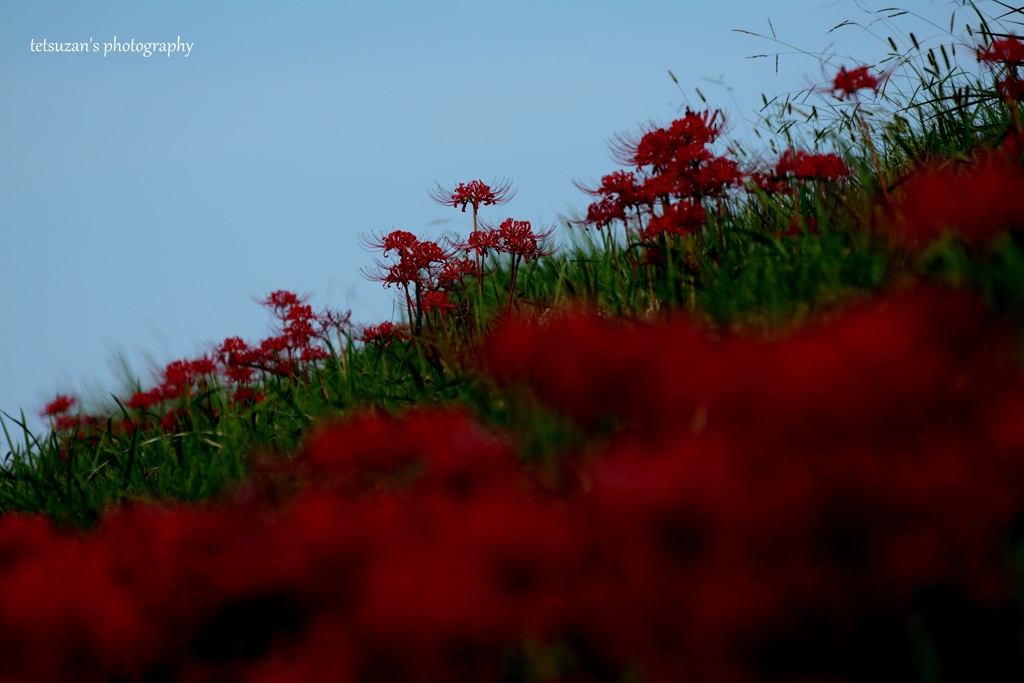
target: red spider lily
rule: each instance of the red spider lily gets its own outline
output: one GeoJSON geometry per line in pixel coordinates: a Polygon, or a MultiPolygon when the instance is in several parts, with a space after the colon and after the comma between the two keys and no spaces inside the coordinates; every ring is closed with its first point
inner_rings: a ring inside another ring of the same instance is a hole
{"type": "Polygon", "coordinates": [[[421,274],[421,269],[412,260],[407,258],[393,264],[389,264],[374,260],[376,271],[363,271],[363,275],[369,279],[382,282],[386,288],[396,285],[407,287],[419,281],[421,274]]]}
{"type": "Polygon", "coordinates": [[[246,356],[253,351],[246,342],[239,337],[231,337],[224,340],[216,351],[222,364],[234,364],[239,356],[246,356]]]}
{"type": "Polygon", "coordinates": [[[987,49],[976,49],[978,61],[993,64],[1002,64],[1008,67],[1018,67],[1024,65],[1024,45],[1018,37],[1012,35],[992,41],[987,49]]]}
{"type": "Polygon", "coordinates": [[[284,309],[300,303],[303,301],[295,294],[285,290],[279,290],[270,294],[267,299],[261,301],[262,304],[278,309],[284,309]]]}
{"type": "Polygon", "coordinates": [[[214,361],[206,356],[190,361],[189,366],[189,371],[193,377],[197,377],[214,375],[217,369],[214,361]]]}
{"type": "Polygon", "coordinates": [[[1005,67],[1005,73],[997,82],[997,88],[1001,96],[1014,107],[1012,116],[1019,136],[1022,132],[1019,123],[1019,114],[1013,104],[1024,98],[1024,82],[1019,78],[1018,70],[1024,63],[1024,44],[1015,36],[1009,36],[993,41],[987,49],[978,48],[976,52],[979,61],[993,65],[1000,64],[1005,67]]]}
{"type": "Polygon", "coordinates": [[[131,409],[144,410],[160,403],[163,399],[159,391],[155,390],[140,392],[135,393],[124,405],[131,409]]]}
{"type": "Polygon", "coordinates": [[[175,408],[167,412],[160,420],[160,428],[166,432],[174,432],[182,425],[183,421],[188,414],[179,408],[175,408]]]}
{"type": "Polygon", "coordinates": [[[755,188],[769,194],[790,192],[792,188],[786,178],[779,178],[772,174],[760,172],[753,172],[748,176],[753,188],[748,188],[749,191],[753,192],[755,188]]]}
{"type": "Polygon", "coordinates": [[[479,278],[481,273],[476,264],[470,258],[464,257],[462,258],[449,258],[440,264],[440,268],[434,272],[436,289],[447,291],[455,290],[467,277],[479,278]]]}
{"type": "Polygon", "coordinates": [[[497,234],[498,242],[497,251],[510,254],[528,261],[544,256],[551,255],[554,251],[541,248],[541,243],[552,235],[553,227],[535,234],[529,221],[519,221],[508,217],[495,229],[491,230],[497,234]]]}
{"type": "MultiPolygon", "coordinates": [[[[192,395],[198,389],[203,390],[217,377],[232,385],[243,397],[254,388],[247,386],[260,374],[294,376],[303,371],[304,365],[325,360],[330,354],[315,342],[331,329],[341,331],[350,327],[350,313],[341,314],[329,309],[318,315],[296,295],[280,289],[260,302],[271,309],[278,323],[278,334],[264,339],[255,348],[237,336],[228,338],[212,349],[209,356],[171,362],[164,369],[158,385],[152,389],[137,392],[121,403],[128,409],[144,411],[163,403],[192,395]]],[[[95,417],[66,415],[69,404],[62,413],[54,412],[49,416],[56,417],[55,430],[63,432],[77,431],[84,437],[95,439],[105,429],[113,429],[128,432],[152,427],[149,423],[131,419],[117,423],[108,420],[105,428],[95,417]]],[[[158,425],[165,430],[176,429],[180,417],[172,411],[158,425]]],[[[62,407],[54,402],[52,411],[62,407]]]]}
{"type": "Polygon", "coordinates": [[[509,180],[498,182],[492,187],[479,180],[474,180],[466,184],[460,182],[454,190],[449,190],[437,183],[437,188],[429,192],[430,197],[441,205],[457,207],[461,206],[463,213],[468,206],[472,206],[475,215],[480,206],[500,205],[509,202],[515,195],[516,191],[509,180]]]}
{"type": "Polygon", "coordinates": [[[400,230],[395,230],[385,235],[374,237],[361,236],[360,239],[366,247],[377,250],[381,250],[384,256],[387,256],[388,252],[395,251],[401,254],[411,248],[418,242],[418,238],[413,234],[409,232],[400,230]]]}
{"type": "Polygon", "coordinates": [[[628,203],[622,198],[606,197],[589,205],[584,219],[580,222],[584,227],[593,226],[599,229],[607,226],[616,221],[626,222],[627,216],[627,209],[633,207],[633,203],[628,203]]]}
{"type": "Polygon", "coordinates": [[[324,360],[330,357],[327,351],[319,347],[304,347],[300,349],[299,360],[305,363],[324,360]]]}
{"type": "Polygon", "coordinates": [[[240,384],[247,384],[254,378],[259,357],[259,350],[250,348],[239,338],[228,339],[219,349],[223,375],[230,381],[240,384]],[[232,348],[227,347],[228,342],[232,342],[232,347],[237,342],[243,345],[232,348]]]}
{"type": "Polygon", "coordinates": [[[396,325],[388,320],[377,325],[365,327],[360,340],[366,343],[373,343],[380,347],[390,347],[393,341],[407,341],[410,337],[410,332],[408,326],[403,324],[396,325]]]}
{"type": "MultiPolygon", "coordinates": [[[[468,251],[474,249],[481,244],[486,244],[496,252],[512,255],[510,274],[509,297],[507,308],[511,308],[519,268],[522,260],[528,261],[553,254],[555,249],[544,249],[541,243],[552,235],[554,228],[535,233],[530,222],[506,218],[496,227],[485,223],[482,230],[477,233],[483,237],[460,246],[468,251]]],[[[478,254],[484,253],[478,250],[478,254]]]]}
{"type": "MultiPolygon", "coordinates": [[[[580,222],[585,228],[592,225],[600,229],[615,221],[626,222],[628,210],[650,204],[649,198],[637,181],[636,175],[632,172],[617,171],[603,177],[599,187],[592,189],[578,182],[574,183],[578,189],[599,199],[588,206],[586,217],[580,222]]],[[[625,145],[625,138],[620,136],[619,142],[625,145]]]]}
{"type": "Polygon", "coordinates": [[[353,486],[373,489],[374,479],[396,473],[418,463],[426,466],[427,470],[416,472],[404,482],[440,488],[461,497],[481,493],[480,489],[501,490],[520,476],[516,469],[514,456],[494,437],[474,423],[467,415],[438,409],[411,412],[399,418],[370,413],[361,414],[345,422],[323,426],[313,431],[299,459],[317,474],[331,476],[327,485],[348,488],[353,486]]]}
{"type": "Polygon", "coordinates": [[[317,335],[314,325],[317,317],[310,306],[297,304],[290,306],[282,317],[283,327],[282,334],[288,341],[291,348],[300,350],[308,347],[312,339],[317,335]]]}
{"type": "Polygon", "coordinates": [[[194,386],[205,384],[205,378],[216,374],[217,366],[212,359],[205,357],[192,360],[180,360],[169,363],[165,368],[163,381],[157,390],[162,399],[173,400],[187,394],[194,386]]]}
{"type": "Polygon", "coordinates": [[[299,376],[300,372],[300,367],[298,361],[288,358],[275,358],[272,362],[268,362],[267,366],[271,372],[281,377],[292,378],[299,376]]]}
{"type": "Polygon", "coordinates": [[[218,351],[224,370],[225,377],[235,382],[246,383],[251,380],[257,370],[291,377],[300,370],[299,362],[306,363],[322,360],[328,357],[327,351],[317,345],[317,340],[326,337],[328,330],[336,330],[339,334],[350,325],[350,313],[341,314],[330,309],[318,314],[300,298],[288,293],[278,294],[262,303],[272,307],[274,317],[278,320],[277,334],[262,341],[258,349],[251,349],[240,339],[228,339],[218,351]]]}
{"type": "Polygon", "coordinates": [[[1001,96],[1008,101],[1015,101],[1024,99],[1024,82],[1013,73],[1001,79],[997,83],[997,88],[1001,96]]]}
{"type": "Polygon", "coordinates": [[[870,89],[877,94],[882,81],[877,77],[870,74],[867,65],[848,71],[844,65],[836,75],[831,91],[839,100],[844,100],[855,95],[859,90],[870,89]]]}
{"type": "Polygon", "coordinates": [[[435,311],[442,315],[451,312],[456,309],[456,304],[450,300],[447,292],[441,291],[427,291],[421,294],[421,306],[424,313],[435,311]]]}
{"type": "MultiPolygon", "coordinates": [[[[574,183],[578,189],[593,196],[607,200],[609,206],[614,205],[624,208],[635,206],[645,203],[646,199],[641,187],[637,183],[636,173],[624,171],[617,171],[602,177],[600,187],[591,189],[580,183],[574,183]]],[[[632,164],[632,157],[629,157],[626,163],[632,164]]],[[[624,139],[620,135],[620,143],[625,144],[624,139]]]]}
{"type": "Polygon", "coordinates": [[[459,246],[467,252],[472,252],[478,255],[485,255],[489,250],[496,251],[499,249],[501,242],[500,236],[497,230],[486,226],[485,229],[474,231],[468,238],[465,244],[459,246]]]}
{"type": "Polygon", "coordinates": [[[425,269],[434,264],[443,262],[453,254],[444,249],[436,242],[425,240],[419,240],[409,250],[412,261],[419,267],[425,269]]]}
{"type": "MultiPolygon", "coordinates": [[[[497,205],[505,204],[513,198],[516,191],[508,180],[504,180],[492,187],[479,180],[474,180],[467,184],[460,183],[454,191],[450,191],[437,184],[437,188],[429,193],[433,200],[443,205],[461,206],[463,213],[469,205],[473,207],[472,218],[473,222],[472,235],[476,235],[478,231],[478,211],[480,206],[497,205]]],[[[482,261],[484,249],[477,249],[476,256],[477,286],[479,295],[482,296],[483,288],[483,274],[482,261]]]]}
{"type": "Polygon", "coordinates": [[[402,289],[408,321],[415,321],[417,334],[422,324],[423,306],[423,296],[425,292],[449,290],[460,285],[462,276],[480,269],[467,269],[463,260],[454,258],[458,247],[450,245],[443,247],[436,242],[416,238],[409,233],[396,231],[383,238],[364,241],[368,246],[395,251],[399,262],[391,264],[378,260],[373,261],[377,269],[361,271],[366,278],[381,282],[387,287],[398,285],[402,289]]]}
{"type": "Polygon", "coordinates": [[[705,209],[700,203],[684,199],[669,205],[664,208],[661,214],[652,217],[642,233],[645,240],[650,241],[664,234],[685,235],[701,229],[706,224],[707,216],[705,209]]]}
{"type": "Polygon", "coordinates": [[[633,172],[617,171],[603,177],[600,187],[592,191],[580,188],[587,192],[599,196],[607,196],[616,195],[627,205],[633,205],[639,203],[642,198],[641,191],[637,184],[636,176],[633,172]]]}
{"type": "Polygon", "coordinates": [[[55,417],[54,423],[54,428],[58,431],[71,431],[83,428],[91,428],[97,426],[98,423],[96,419],[90,416],[60,414],[55,417]]]}
{"type": "Polygon", "coordinates": [[[818,220],[813,216],[805,218],[800,211],[800,194],[795,190],[810,181],[827,182],[834,182],[851,175],[851,171],[839,156],[831,153],[827,154],[810,153],[802,150],[787,149],[781,156],[770,174],[752,173],[749,178],[754,187],[768,194],[779,193],[791,194],[794,198],[793,211],[785,230],[773,233],[776,237],[799,235],[806,233],[817,234],[818,220]]]}
{"type": "Polygon", "coordinates": [[[640,169],[646,166],[652,167],[653,174],[672,170],[709,160],[713,157],[706,147],[717,139],[721,131],[718,112],[694,112],[687,109],[683,118],[673,121],[668,128],[654,128],[644,133],[638,142],[627,135],[618,135],[613,146],[613,154],[620,163],[640,169]]]}
{"type": "Polygon", "coordinates": [[[363,271],[364,276],[369,279],[383,282],[387,286],[395,284],[407,286],[419,283],[421,285],[428,282],[431,271],[445,262],[454,255],[454,250],[442,248],[437,242],[415,239],[411,242],[403,241],[401,247],[393,247],[400,258],[397,264],[389,264],[375,260],[377,271],[363,271]]]}
{"type": "Polygon", "coordinates": [[[71,409],[76,403],[76,399],[68,395],[58,394],[54,400],[46,404],[40,414],[45,417],[54,417],[65,413],[71,409]]]}
{"type": "Polygon", "coordinates": [[[833,181],[849,176],[851,172],[842,159],[836,154],[825,154],[809,153],[805,151],[788,149],[783,154],[775,166],[775,177],[780,178],[791,178],[795,180],[816,180],[833,181]]]}
{"type": "Polygon", "coordinates": [[[352,327],[351,318],[352,314],[351,310],[343,312],[327,307],[316,317],[316,321],[319,325],[320,334],[325,334],[329,331],[334,331],[340,334],[348,331],[352,327]]]}
{"type": "Polygon", "coordinates": [[[289,348],[289,340],[283,336],[267,337],[261,341],[259,349],[264,356],[270,356],[282,353],[289,348]]]}
{"type": "Polygon", "coordinates": [[[194,378],[188,361],[179,360],[173,361],[167,365],[164,371],[164,378],[158,390],[162,398],[171,400],[179,398],[187,392],[191,387],[194,378]]]}
{"type": "Polygon", "coordinates": [[[1001,152],[981,152],[971,163],[927,165],[912,172],[897,193],[891,219],[888,224],[888,234],[894,241],[913,247],[918,247],[949,230],[970,244],[978,246],[988,242],[1003,229],[1024,229],[1024,204],[1019,200],[1024,194],[1024,169],[1001,152]]]}
{"type": "Polygon", "coordinates": [[[252,387],[240,386],[233,391],[232,400],[236,403],[242,403],[250,405],[261,402],[267,397],[263,392],[256,392],[252,387]]]}

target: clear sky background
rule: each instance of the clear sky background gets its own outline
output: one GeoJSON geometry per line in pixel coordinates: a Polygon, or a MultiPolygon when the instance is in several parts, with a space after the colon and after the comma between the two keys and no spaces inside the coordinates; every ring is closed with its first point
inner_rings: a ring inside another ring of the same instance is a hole
{"type": "MultiPolygon", "coordinates": [[[[904,0],[910,14],[882,24],[872,12],[896,1],[764,0],[669,1],[529,0],[514,2],[112,2],[101,0],[2,0],[0,21],[0,410],[17,417],[22,408],[31,419],[58,391],[94,398],[124,391],[119,358],[124,356],[148,387],[152,365],[197,355],[230,335],[259,342],[271,321],[255,300],[279,288],[310,295],[310,305],[352,309],[354,320],[365,325],[396,318],[390,292],[358,274],[374,257],[359,246],[359,234],[404,229],[425,237],[469,232],[468,214],[434,204],[426,193],[437,181],[447,186],[474,179],[511,178],[519,190],[513,202],[490,212],[547,225],[588,202],[572,181],[593,182],[617,168],[606,147],[613,134],[675,119],[687,100],[698,108],[695,86],[728,115],[731,135],[748,140],[761,100],[823,84],[841,65],[875,64],[887,54],[886,35],[903,45],[910,30],[923,42],[943,39],[957,2],[904,0]],[[194,44],[189,55],[101,54],[116,35],[117,41],[182,41],[194,44]],[[30,43],[39,40],[99,42],[100,53],[32,53],[30,43]],[[733,31],[771,32],[769,18],[781,44],[733,31]],[[747,59],[752,54],[781,52],[777,71],[774,59],[747,59]],[[861,24],[828,32],[845,19],[861,24]]],[[[960,9],[956,33],[970,17],[960,9]]]]}

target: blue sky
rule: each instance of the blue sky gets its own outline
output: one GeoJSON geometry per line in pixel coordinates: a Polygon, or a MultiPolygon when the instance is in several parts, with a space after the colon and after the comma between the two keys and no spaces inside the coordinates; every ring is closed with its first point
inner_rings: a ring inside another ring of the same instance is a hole
{"type": "Polygon", "coordinates": [[[388,292],[358,274],[374,257],[359,246],[359,234],[404,229],[425,237],[468,232],[467,215],[433,204],[426,192],[437,183],[512,178],[519,194],[492,218],[511,216],[547,225],[588,202],[572,181],[593,182],[617,167],[608,154],[608,139],[650,121],[668,124],[686,102],[699,106],[695,86],[727,114],[732,135],[748,141],[761,99],[821,85],[840,65],[874,64],[887,53],[886,35],[903,44],[910,30],[922,41],[942,38],[956,2],[906,2],[915,13],[884,23],[871,13],[889,2],[721,0],[714,2],[565,0],[509,2],[136,2],[28,0],[0,6],[0,411],[30,417],[59,391],[95,399],[124,390],[119,357],[148,385],[151,365],[196,355],[230,335],[257,341],[266,335],[269,318],[255,300],[279,288],[309,295],[311,305],[353,310],[354,321],[369,324],[396,318],[388,292]],[[116,35],[118,41],[188,41],[190,56],[101,52],[116,35]],[[39,40],[99,42],[100,53],[37,53],[29,45],[39,40]],[[734,31],[770,32],[769,18],[782,45],[734,31]],[[747,59],[752,54],[782,52],[776,74],[774,59],[747,59]],[[844,19],[860,23],[827,33],[844,19]]]}

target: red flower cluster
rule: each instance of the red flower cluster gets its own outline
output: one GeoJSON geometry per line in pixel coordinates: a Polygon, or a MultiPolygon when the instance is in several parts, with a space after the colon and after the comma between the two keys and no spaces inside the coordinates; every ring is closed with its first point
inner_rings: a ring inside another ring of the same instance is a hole
{"type": "MultiPolygon", "coordinates": [[[[292,376],[302,371],[302,365],[324,360],[329,354],[320,344],[330,332],[348,333],[350,313],[340,314],[329,309],[317,314],[295,294],[284,290],[274,292],[260,303],[269,309],[277,322],[275,333],[254,347],[238,337],[227,338],[209,354],[193,359],[176,360],[166,365],[156,386],[136,393],[121,402],[124,407],[142,414],[119,421],[111,426],[115,432],[131,432],[143,429],[174,430],[189,413],[179,405],[204,391],[216,382],[231,388],[235,402],[249,403],[261,401],[266,395],[255,387],[256,380],[270,376],[292,376]]],[[[55,426],[58,431],[69,432],[77,430],[79,438],[97,437],[103,421],[93,416],[72,416],[65,414],[75,401],[72,397],[62,396],[45,408],[44,415],[56,415],[55,426]]]]}
{"type": "Polygon", "coordinates": [[[579,224],[601,228],[619,220],[628,227],[631,220],[637,221],[636,233],[645,241],[651,241],[665,233],[687,234],[703,227],[707,220],[703,200],[722,196],[728,187],[738,184],[741,177],[736,161],[716,155],[708,148],[720,134],[720,125],[716,124],[717,115],[709,112],[697,113],[687,110],[684,117],[675,121],[668,128],[658,128],[645,132],[638,141],[621,135],[613,148],[617,161],[636,170],[631,172],[618,171],[603,177],[600,186],[593,189],[577,185],[585,192],[599,199],[588,206],[587,215],[579,224]]]}
{"type": "Polygon", "coordinates": [[[917,248],[947,231],[951,231],[969,244],[979,246],[989,242],[1000,232],[1007,229],[1018,231],[1024,229],[1024,203],[1020,199],[1024,194],[1024,168],[1000,151],[982,151],[967,163],[953,162],[925,165],[912,171],[893,195],[894,203],[892,214],[886,226],[887,234],[895,243],[917,248]]]}
{"type": "Polygon", "coordinates": [[[770,173],[755,172],[749,176],[754,188],[769,194],[781,193],[794,196],[793,211],[786,230],[774,234],[779,235],[790,235],[803,234],[806,227],[814,234],[817,227],[817,218],[813,216],[804,217],[800,212],[800,196],[798,189],[813,181],[820,182],[835,182],[847,177],[852,173],[840,156],[831,153],[827,154],[811,153],[801,150],[786,149],[783,153],[770,173]]]}
{"type": "Polygon", "coordinates": [[[542,248],[543,241],[551,236],[553,228],[535,234],[530,222],[506,218],[496,227],[483,222],[481,229],[471,234],[467,242],[458,246],[468,253],[485,254],[489,251],[508,254],[514,257],[529,261],[552,254],[554,250],[542,248]]]}
{"type": "Polygon", "coordinates": [[[541,244],[554,233],[552,228],[535,234],[530,222],[506,218],[497,228],[485,223],[482,230],[473,231],[468,242],[460,246],[467,254],[474,253],[479,262],[489,249],[497,253],[510,254],[511,260],[508,304],[505,310],[510,310],[514,299],[519,268],[523,260],[528,262],[554,253],[554,249],[545,249],[541,244]]]}
{"type": "Polygon", "coordinates": [[[70,432],[82,427],[90,427],[94,421],[88,416],[71,414],[70,411],[77,402],[75,398],[69,395],[59,394],[52,401],[45,405],[40,415],[51,419],[53,428],[59,431],[70,432]]]}
{"type": "Polygon", "coordinates": [[[386,288],[395,285],[406,287],[421,281],[427,276],[424,272],[451,256],[435,242],[419,240],[414,234],[404,231],[396,230],[386,235],[375,237],[363,237],[362,240],[367,248],[380,250],[385,258],[392,252],[398,256],[398,263],[390,264],[375,260],[376,270],[362,272],[369,279],[382,282],[386,288]]]}
{"type": "Polygon", "coordinates": [[[1019,69],[1024,63],[1024,44],[1015,36],[1009,36],[993,41],[987,49],[977,49],[978,61],[994,65],[1001,65],[1005,68],[1005,72],[997,82],[997,88],[1004,99],[1013,102],[1024,99],[1024,83],[1019,76],[1019,69]]]}
{"type": "Polygon", "coordinates": [[[834,79],[832,92],[838,99],[844,100],[855,95],[859,90],[870,89],[877,94],[881,84],[881,79],[869,73],[868,66],[862,66],[849,71],[843,66],[834,79]]]}
{"type": "Polygon", "coordinates": [[[364,329],[360,340],[366,343],[373,343],[380,347],[390,347],[393,341],[404,341],[409,339],[410,333],[408,326],[403,324],[395,325],[389,321],[385,321],[378,325],[368,326],[364,329]]]}
{"type": "MultiPolygon", "coordinates": [[[[507,180],[493,189],[480,181],[473,181],[466,185],[460,184],[454,193],[440,188],[430,196],[443,205],[473,205],[473,229],[465,243],[449,242],[448,247],[442,247],[436,242],[421,240],[409,232],[397,231],[378,237],[363,238],[364,245],[375,250],[381,250],[386,258],[391,251],[397,256],[397,263],[375,262],[376,269],[362,273],[369,279],[401,287],[408,320],[417,334],[421,333],[430,312],[466,323],[472,318],[468,298],[459,296],[465,292],[465,277],[470,276],[477,280],[478,290],[482,295],[485,256],[490,252],[512,255],[509,291],[509,307],[513,299],[518,269],[522,260],[530,261],[553,253],[553,249],[546,249],[542,244],[554,230],[534,232],[530,222],[507,218],[496,227],[485,223],[478,229],[477,210],[480,205],[504,204],[515,194],[507,180]]],[[[375,328],[370,328],[365,341],[377,341],[381,336],[375,328]]],[[[384,346],[390,345],[392,336],[386,333],[384,346]]]]}
{"type": "Polygon", "coordinates": [[[459,307],[447,296],[462,290],[464,277],[478,273],[475,265],[470,259],[457,257],[458,249],[451,246],[443,247],[437,242],[419,239],[412,234],[404,231],[393,231],[387,235],[375,238],[363,238],[364,243],[370,248],[381,250],[386,258],[391,251],[397,256],[397,262],[391,263],[375,260],[375,269],[363,271],[363,275],[371,280],[382,282],[386,288],[397,284],[401,289],[409,322],[417,321],[417,328],[421,326],[423,315],[431,311],[449,313],[459,307]]]}
{"type": "Polygon", "coordinates": [[[275,334],[262,340],[258,347],[251,347],[238,337],[227,338],[216,350],[221,371],[226,379],[240,385],[248,384],[259,375],[291,376],[300,371],[300,365],[326,359],[329,354],[321,344],[331,332],[344,333],[350,329],[350,314],[337,312],[330,309],[317,313],[299,297],[291,292],[279,289],[260,302],[270,310],[277,321],[275,334]]]}

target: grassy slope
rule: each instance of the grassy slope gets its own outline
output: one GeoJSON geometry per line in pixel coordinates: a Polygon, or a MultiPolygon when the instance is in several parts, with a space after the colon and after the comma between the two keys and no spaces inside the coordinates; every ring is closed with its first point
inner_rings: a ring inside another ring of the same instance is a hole
{"type": "MultiPolygon", "coordinates": [[[[975,59],[961,50],[964,69],[944,50],[893,55],[893,74],[883,97],[864,97],[861,106],[827,100],[821,110],[782,101],[764,123],[775,132],[771,147],[838,148],[856,176],[841,188],[813,187],[801,190],[799,209],[805,225],[813,220],[818,228],[785,235],[796,209],[793,198],[736,191],[724,201],[706,229],[674,244],[665,267],[638,266],[640,249],[626,243],[619,227],[587,232],[567,227],[558,253],[522,265],[517,284],[517,311],[538,318],[553,309],[584,305],[621,318],[651,318],[682,309],[718,327],[756,331],[783,329],[850,300],[873,296],[911,278],[936,280],[979,291],[994,309],[1019,322],[1024,312],[1024,250],[1019,233],[1004,236],[983,251],[951,236],[916,251],[895,247],[876,231],[882,187],[898,188],[911,166],[925,158],[963,159],[979,147],[994,146],[1014,125],[1011,109],[1000,99],[991,82],[969,77],[975,59]],[[880,156],[880,177],[873,158],[873,147],[880,156]],[[908,84],[909,92],[896,92],[896,83],[908,84]]],[[[502,317],[508,297],[509,263],[505,261],[489,276],[480,301],[471,296],[476,321],[463,332],[435,322],[436,339],[378,347],[360,342],[354,330],[336,340],[327,360],[308,364],[300,378],[262,377],[258,389],[267,399],[254,405],[232,403],[229,391],[214,383],[197,390],[180,405],[191,417],[176,427],[118,431],[116,424],[126,418],[144,418],[147,412],[116,405],[83,440],[56,430],[37,439],[9,415],[3,424],[13,465],[0,476],[0,511],[41,512],[73,525],[90,525],[104,507],[126,500],[157,498],[199,500],[216,496],[244,478],[259,458],[290,456],[314,422],[371,407],[392,411],[429,403],[467,404],[488,425],[516,434],[525,459],[548,458],[581,438],[578,427],[519,396],[510,396],[486,381],[467,362],[480,338],[502,317]]]]}

